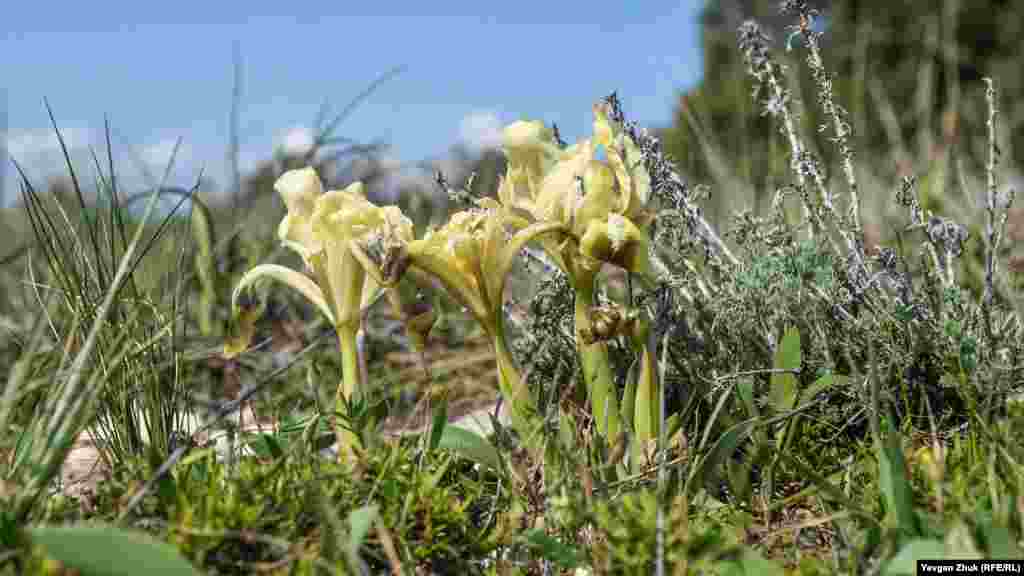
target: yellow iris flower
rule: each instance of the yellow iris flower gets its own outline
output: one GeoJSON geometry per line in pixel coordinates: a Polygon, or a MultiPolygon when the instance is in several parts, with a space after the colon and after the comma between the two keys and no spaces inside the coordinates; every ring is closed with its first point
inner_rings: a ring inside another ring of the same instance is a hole
{"type": "MultiPolygon", "coordinates": [[[[385,246],[402,246],[413,239],[413,223],[396,207],[377,207],[365,198],[362,183],[354,183],[343,190],[324,191],[318,175],[311,167],[286,172],[273,185],[289,210],[279,225],[278,235],[283,244],[294,250],[302,257],[308,275],[277,264],[265,264],[254,267],[244,275],[235,289],[233,299],[236,304],[241,292],[259,280],[269,278],[278,280],[299,291],[329,319],[337,332],[342,355],[343,377],[338,392],[338,408],[360,391],[360,373],[356,339],[363,309],[375,300],[381,289],[378,275],[368,276],[366,246],[372,241],[385,246]]],[[[339,442],[343,450],[351,439],[346,437],[338,428],[339,442]]]]}
{"type": "Polygon", "coordinates": [[[409,264],[438,278],[453,297],[470,311],[491,338],[495,349],[502,392],[513,408],[512,412],[513,422],[521,432],[530,433],[534,408],[530,394],[515,368],[503,334],[503,299],[505,279],[519,250],[528,242],[548,233],[562,230],[562,224],[550,222],[537,223],[509,235],[506,230],[506,220],[499,204],[491,199],[481,199],[476,208],[454,214],[442,228],[430,231],[422,238],[409,243],[407,252],[409,264]]]}
{"type": "MultiPolygon", "coordinates": [[[[594,105],[593,136],[563,150],[557,148],[552,133],[539,122],[521,122],[510,125],[504,132],[504,150],[510,167],[499,187],[499,196],[512,224],[522,227],[534,222],[556,222],[562,224],[564,235],[560,238],[545,237],[541,242],[546,252],[567,274],[576,294],[576,328],[579,335],[591,331],[591,308],[594,303],[594,281],[602,263],[609,263],[638,274],[648,273],[648,237],[637,224],[645,220],[644,208],[650,194],[650,178],[643,164],[639,148],[622,126],[610,119],[610,106],[603,102],[594,105]]],[[[600,431],[613,439],[619,431],[619,412],[606,347],[603,342],[586,342],[578,338],[582,364],[594,415],[600,431]]]]}

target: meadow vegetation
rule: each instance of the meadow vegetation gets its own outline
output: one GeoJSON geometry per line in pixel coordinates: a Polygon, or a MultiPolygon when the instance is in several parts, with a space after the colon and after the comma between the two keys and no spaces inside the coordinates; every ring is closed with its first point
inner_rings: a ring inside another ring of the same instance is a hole
{"type": "Polygon", "coordinates": [[[333,135],[339,122],[321,118],[314,148],[300,156],[274,158],[241,184],[231,203],[217,203],[198,185],[185,190],[154,182],[153,193],[130,195],[120,188],[109,142],[86,171],[69,163],[65,193],[43,193],[21,172],[20,228],[31,240],[3,260],[0,413],[0,574],[136,574],[140,567],[165,574],[914,574],[917,558],[1024,558],[1024,310],[1018,253],[1014,252],[1013,190],[1005,186],[999,78],[985,78],[980,97],[959,103],[982,107],[985,146],[978,171],[961,164],[952,200],[932,180],[925,194],[913,173],[868,175],[820,47],[819,13],[805,1],[785,0],[779,11],[791,24],[785,52],[751,19],[738,27],[736,48],[755,91],[749,105],[768,120],[785,176],[771,170],[750,181],[730,174],[729,144],[690,126],[703,154],[701,178],[687,176],[654,133],[629,120],[615,92],[593,104],[593,133],[567,144],[554,125],[526,119],[505,127],[502,151],[458,183],[438,173],[434,202],[407,193],[392,207],[368,200],[363,179],[337,179],[339,163],[366,149],[333,135]],[[61,468],[85,432],[97,448],[103,479],[85,491],[68,491],[61,468]],[[498,400],[485,429],[450,424],[466,397],[498,400]],[[750,191],[750,205],[705,211],[734,185],[750,191]],[[793,73],[813,80],[813,98],[798,98],[790,89],[793,73]],[[239,418],[249,411],[268,424],[256,431],[239,418]],[[95,173],[96,202],[79,176],[95,173]]]}

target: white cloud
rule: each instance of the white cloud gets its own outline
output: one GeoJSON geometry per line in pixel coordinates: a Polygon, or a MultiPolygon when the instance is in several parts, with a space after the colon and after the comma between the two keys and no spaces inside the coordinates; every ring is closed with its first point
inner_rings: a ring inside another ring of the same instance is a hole
{"type": "Polygon", "coordinates": [[[315,135],[311,129],[303,126],[294,126],[284,131],[284,133],[277,138],[278,142],[274,147],[280,149],[287,156],[294,157],[303,155],[307,153],[313,148],[315,140],[315,135]]]}
{"type": "Polygon", "coordinates": [[[468,114],[460,121],[460,141],[474,151],[479,152],[499,147],[501,143],[503,125],[496,112],[485,110],[478,110],[468,114]]]}
{"type": "MultiPolygon", "coordinates": [[[[0,134],[0,138],[5,139],[6,154],[2,161],[6,164],[0,174],[4,174],[4,181],[1,188],[5,197],[0,200],[5,205],[18,195],[20,176],[15,168],[9,163],[11,157],[19,164],[33,185],[39,187],[52,177],[67,175],[67,168],[56,133],[50,128],[34,128],[30,129],[10,129],[0,134]]],[[[95,145],[97,141],[93,132],[85,128],[72,127],[59,130],[79,177],[91,173],[90,169],[92,165],[88,150],[88,145],[95,145]]]]}
{"type": "MultiPolygon", "coordinates": [[[[24,165],[33,164],[41,158],[60,153],[60,145],[56,134],[51,128],[38,128],[34,129],[18,129],[8,130],[5,134],[7,142],[7,151],[15,160],[24,165]]],[[[64,128],[59,131],[69,151],[77,150],[85,148],[93,142],[92,133],[86,128],[64,128]]]]}
{"type": "Polygon", "coordinates": [[[178,146],[177,153],[174,148],[178,143],[178,138],[165,138],[153,144],[141,148],[138,153],[140,158],[155,175],[160,176],[173,157],[174,161],[172,171],[191,163],[192,157],[191,147],[183,142],[178,146]]]}

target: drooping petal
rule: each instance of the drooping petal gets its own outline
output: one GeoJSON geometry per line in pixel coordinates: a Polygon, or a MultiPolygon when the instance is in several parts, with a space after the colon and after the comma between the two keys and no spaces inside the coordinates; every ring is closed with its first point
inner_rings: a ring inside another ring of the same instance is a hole
{"type": "Polygon", "coordinates": [[[409,254],[412,265],[441,281],[451,296],[468,309],[478,321],[488,328],[490,323],[488,306],[475,279],[467,273],[467,268],[454,261],[454,254],[447,250],[444,244],[447,240],[434,236],[416,240],[409,245],[409,254]]]}
{"type": "Polygon", "coordinates": [[[592,159],[585,167],[582,180],[583,190],[583,196],[579,198],[573,208],[572,221],[574,233],[581,237],[591,221],[606,219],[608,214],[617,208],[618,194],[614,173],[605,163],[592,159]]]}
{"type": "Polygon", "coordinates": [[[494,211],[484,224],[482,233],[480,237],[482,267],[480,272],[487,299],[492,305],[500,306],[502,302],[500,292],[500,284],[505,280],[498,277],[499,273],[498,268],[501,259],[502,253],[508,242],[508,236],[506,232],[504,222],[500,211],[494,211]]]}
{"type": "Polygon", "coordinates": [[[527,243],[548,235],[554,235],[565,230],[564,226],[557,222],[537,222],[515,233],[502,247],[496,261],[489,263],[488,270],[489,292],[499,306],[503,303],[503,292],[505,281],[510,272],[516,256],[527,243]]]}
{"type": "Polygon", "coordinates": [[[237,308],[238,299],[242,292],[260,280],[267,278],[279,281],[297,290],[320,310],[334,325],[335,321],[334,315],[320,287],[306,275],[286,267],[274,264],[263,264],[255,267],[245,273],[235,288],[232,297],[232,307],[237,308]]]}
{"type": "Polygon", "coordinates": [[[627,134],[619,134],[616,139],[616,144],[608,149],[608,157],[609,163],[614,169],[622,191],[618,210],[621,214],[631,217],[637,216],[647,202],[650,195],[650,177],[644,165],[639,148],[627,134]]]}
{"type": "Polygon", "coordinates": [[[619,214],[612,212],[604,221],[594,220],[589,223],[580,242],[580,252],[587,257],[603,262],[608,262],[635,273],[643,274],[647,272],[649,262],[648,257],[648,242],[646,234],[628,219],[619,214]]]}

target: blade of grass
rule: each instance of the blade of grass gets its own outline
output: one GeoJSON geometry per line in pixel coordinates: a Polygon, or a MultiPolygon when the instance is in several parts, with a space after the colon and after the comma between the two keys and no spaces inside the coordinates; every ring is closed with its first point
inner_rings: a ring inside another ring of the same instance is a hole
{"type": "MultiPolygon", "coordinates": [[[[64,243],[64,235],[53,222],[48,212],[42,206],[42,200],[18,162],[12,158],[12,162],[20,176],[25,209],[36,240],[36,245],[42,248],[47,262],[56,262],[57,254],[68,254],[72,253],[64,243]]],[[[71,287],[80,283],[75,268],[68,270],[63,267],[57,266],[51,268],[64,290],[66,299],[73,291],[71,287]]]]}
{"type": "MultiPolygon", "coordinates": [[[[70,155],[63,137],[59,130],[52,110],[48,101],[44,98],[44,103],[51,121],[52,126],[57,136],[59,144],[63,154],[81,210],[82,221],[86,228],[93,248],[93,254],[97,256],[101,253],[96,233],[96,227],[86,216],[88,206],[86,202],[71,160],[70,155]]],[[[108,286],[109,273],[101,259],[96,262],[99,286],[108,286]]]]}
{"type": "Polygon", "coordinates": [[[406,70],[407,66],[401,65],[395,67],[381,75],[347,104],[340,113],[327,123],[322,132],[318,134],[315,141],[314,148],[318,148],[322,146],[324,141],[338,126],[342,122],[363,102],[385,82],[395,77],[406,70]]]}
{"type": "Polygon", "coordinates": [[[25,521],[37,496],[49,483],[70,449],[74,436],[91,402],[101,392],[99,387],[83,386],[83,379],[94,351],[100,339],[100,334],[122,285],[129,273],[133,258],[143,234],[145,224],[152,217],[160,196],[154,193],[146,207],[141,223],[121,259],[117,270],[96,313],[84,342],[71,363],[68,379],[57,398],[53,399],[53,413],[43,425],[47,438],[57,440],[51,444],[43,460],[42,474],[34,478],[33,489],[29,494],[29,498],[21,501],[14,512],[21,521],[25,521]]]}

